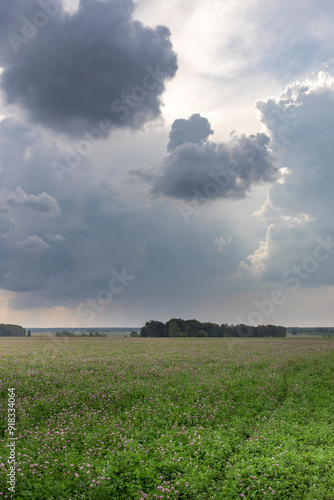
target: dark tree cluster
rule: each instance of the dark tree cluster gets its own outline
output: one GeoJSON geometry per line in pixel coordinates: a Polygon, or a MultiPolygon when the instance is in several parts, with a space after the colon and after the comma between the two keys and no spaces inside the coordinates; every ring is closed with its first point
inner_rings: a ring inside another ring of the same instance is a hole
{"type": "Polygon", "coordinates": [[[62,330],[64,331],[56,332],[55,336],[58,337],[106,337],[106,334],[97,332],[97,331],[94,333],[90,331],[89,333],[84,332],[84,333],[77,334],[72,331],[62,330]]]}
{"type": "Polygon", "coordinates": [[[18,337],[26,336],[26,330],[22,326],[9,324],[0,324],[0,337],[15,337],[20,336],[18,337]]]}
{"type": "Polygon", "coordinates": [[[237,325],[218,324],[207,322],[203,323],[195,319],[185,320],[174,318],[165,323],[154,320],[149,321],[141,328],[140,337],[242,337],[286,337],[286,328],[282,326],[268,325],[261,325],[254,327],[241,324],[237,325]]]}

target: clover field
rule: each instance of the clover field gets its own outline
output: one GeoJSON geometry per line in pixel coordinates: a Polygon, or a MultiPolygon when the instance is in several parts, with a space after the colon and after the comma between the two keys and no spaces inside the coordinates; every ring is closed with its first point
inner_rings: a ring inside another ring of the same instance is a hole
{"type": "Polygon", "coordinates": [[[330,339],[129,339],[101,338],[94,339],[0,338],[1,415],[0,434],[0,497],[33,500],[79,500],[230,499],[334,500],[334,341],[330,339]],[[8,449],[7,394],[10,387],[16,390],[16,496],[7,489],[8,449]]]}

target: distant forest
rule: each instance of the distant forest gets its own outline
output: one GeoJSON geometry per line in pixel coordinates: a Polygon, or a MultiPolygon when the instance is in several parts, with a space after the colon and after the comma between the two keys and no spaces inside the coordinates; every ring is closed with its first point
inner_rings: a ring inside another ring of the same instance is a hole
{"type": "Polygon", "coordinates": [[[9,337],[26,336],[26,331],[22,326],[9,324],[0,324],[0,337],[9,337]]]}
{"type": "MultiPolygon", "coordinates": [[[[87,327],[78,327],[68,328],[65,330],[78,333],[86,333],[92,331],[101,333],[120,332],[127,333],[133,331],[135,331],[139,333],[140,329],[139,327],[94,327],[90,326],[88,330],[87,327]]],[[[30,330],[34,333],[55,333],[64,331],[64,327],[49,327],[45,328],[31,327],[30,330]]]]}
{"type": "Polygon", "coordinates": [[[165,323],[153,320],[149,321],[140,329],[140,337],[286,337],[287,333],[286,328],[282,326],[268,325],[261,325],[253,327],[242,324],[238,325],[217,324],[208,322],[203,323],[195,319],[189,320],[176,319],[174,318],[165,323]]]}
{"type": "Polygon", "coordinates": [[[288,329],[287,327],[287,332],[293,334],[291,335],[306,334],[311,335],[326,336],[331,337],[334,333],[334,327],[289,327],[288,329]]]}
{"type": "Polygon", "coordinates": [[[62,330],[61,332],[57,331],[55,335],[57,337],[106,337],[106,333],[100,333],[97,331],[94,333],[90,331],[89,333],[83,332],[85,333],[80,333],[76,334],[76,333],[70,330],[62,330]]]}

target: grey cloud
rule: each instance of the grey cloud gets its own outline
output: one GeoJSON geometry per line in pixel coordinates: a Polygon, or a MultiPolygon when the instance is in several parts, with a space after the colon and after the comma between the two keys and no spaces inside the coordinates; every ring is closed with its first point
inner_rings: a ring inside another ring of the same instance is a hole
{"type": "Polygon", "coordinates": [[[121,0],[81,0],[78,11],[70,15],[63,12],[56,0],[49,0],[60,8],[56,15],[50,15],[45,26],[38,28],[34,27],[34,13],[45,10],[32,0],[14,0],[1,7],[1,24],[3,55],[1,63],[4,69],[1,78],[1,87],[7,104],[17,104],[27,111],[31,120],[59,131],[78,135],[99,126],[102,120],[109,119],[112,127],[127,127],[135,129],[160,116],[161,98],[167,80],[175,75],[177,68],[176,56],[172,49],[169,29],[164,26],[149,28],[132,18],[134,7],[132,0],[125,2],[121,0]],[[10,32],[26,37],[26,43],[15,43],[8,38],[10,32]],[[31,23],[30,28],[24,28],[23,17],[31,23]],[[35,34],[28,38],[29,30],[35,34]]]}
{"type": "MultiPolygon", "coordinates": [[[[300,287],[309,288],[334,284],[333,261],[332,251],[328,253],[323,262],[314,262],[314,253],[319,245],[319,237],[323,241],[334,240],[334,226],[332,222],[334,180],[333,159],[334,151],[332,138],[334,126],[334,80],[332,74],[322,73],[304,82],[296,82],[288,86],[281,96],[263,100],[257,104],[263,122],[266,126],[271,137],[271,146],[282,167],[286,169],[281,182],[271,187],[268,198],[260,210],[254,215],[268,227],[265,239],[260,244],[258,250],[249,256],[249,270],[260,276],[266,281],[281,281],[284,273],[290,272],[290,278],[299,279],[300,287]],[[302,280],[290,270],[301,265],[301,275],[308,277],[302,280]],[[304,272],[303,263],[308,270],[314,263],[315,272],[304,272]]],[[[323,249],[321,255],[327,253],[323,249]]]]}
{"type": "MultiPolygon", "coordinates": [[[[96,295],[98,291],[107,287],[113,268],[120,271],[124,266],[128,274],[137,276],[123,295],[117,296],[105,312],[111,319],[114,310],[139,311],[145,321],[150,315],[148,307],[163,311],[166,306],[171,316],[174,307],[179,308],[186,289],[196,290],[195,296],[190,294],[183,302],[190,314],[194,303],[201,305],[210,288],[217,297],[220,287],[216,275],[227,276],[232,267],[236,270],[239,260],[245,256],[245,251],[239,252],[238,239],[233,239],[231,252],[221,255],[214,246],[213,241],[225,233],[222,221],[202,224],[198,232],[184,236],[184,219],[167,200],[150,206],[142,197],[141,191],[128,184],[120,182],[121,170],[117,173],[111,171],[109,154],[95,167],[93,155],[91,168],[79,168],[59,184],[50,166],[62,153],[33,127],[25,127],[8,120],[0,124],[0,160],[3,164],[5,184],[1,200],[6,199],[5,210],[0,216],[0,288],[16,293],[10,303],[12,309],[60,306],[77,307],[78,303],[96,295]],[[49,214],[24,205],[32,198],[50,207],[49,214]],[[59,216],[51,217],[53,204],[49,199],[56,200],[59,207],[59,216]],[[45,192],[50,198],[40,196],[45,192]]],[[[82,325],[87,317],[83,316],[76,321],[82,325]]],[[[234,235],[230,226],[225,232],[234,235]]],[[[116,154],[112,162],[120,162],[116,154]]]]}
{"type": "Polygon", "coordinates": [[[4,207],[8,207],[11,209],[16,208],[20,208],[24,210],[30,210],[35,211],[50,217],[56,217],[60,215],[60,209],[57,200],[51,196],[44,192],[38,195],[28,195],[24,190],[19,187],[17,187],[16,191],[6,192],[0,193],[0,203],[2,203],[4,207]]]}
{"type": "Polygon", "coordinates": [[[193,143],[200,144],[204,143],[213,132],[209,122],[206,118],[200,116],[200,114],[193,114],[188,120],[184,119],[178,119],[173,122],[169,137],[169,142],[167,146],[167,151],[171,152],[179,145],[186,143],[193,143]]]}
{"type": "Polygon", "coordinates": [[[106,173],[88,166],[86,161],[61,184],[57,180],[51,167],[53,161],[62,156],[63,152],[49,139],[37,129],[20,125],[11,120],[4,120],[0,125],[0,160],[3,165],[4,186],[0,193],[0,276],[0,287],[10,291],[35,294],[34,308],[38,305],[52,305],[84,299],[104,286],[109,270],[113,268],[119,269],[125,266],[129,273],[134,272],[145,258],[145,241],[136,229],[131,204],[118,189],[118,185],[112,186],[110,170],[106,173]]]}
{"type": "Polygon", "coordinates": [[[37,252],[38,253],[42,252],[50,247],[49,246],[42,238],[41,238],[35,235],[27,237],[24,241],[18,243],[17,248],[18,250],[24,254],[27,254],[35,257],[37,252]]]}
{"type": "Polygon", "coordinates": [[[216,143],[207,141],[208,136],[212,133],[209,122],[198,115],[194,115],[187,120],[177,120],[173,124],[168,147],[170,152],[162,163],[160,172],[153,177],[151,172],[145,172],[142,167],[128,171],[129,175],[140,177],[145,181],[151,182],[151,191],[155,196],[160,194],[172,198],[186,200],[193,199],[199,192],[204,194],[208,199],[231,198],[235,199],[244,197],[252,186],[264,182],[272,182],[278,177],[278,170],[268,149],[269,139],[265,134],[233,136],[229,143],[216,143]],[[209,191],[214,188],[215,192],[211,196],[209,191]]]}
{"type": "Polygon", "coordinates": [[[48,235],[46,236],[46,240],[52,243],[54,242],[59,243],[61,243],[65,241],[65,238],[62,236],[58,234],[51,234],[53,235],[48,235]]]}

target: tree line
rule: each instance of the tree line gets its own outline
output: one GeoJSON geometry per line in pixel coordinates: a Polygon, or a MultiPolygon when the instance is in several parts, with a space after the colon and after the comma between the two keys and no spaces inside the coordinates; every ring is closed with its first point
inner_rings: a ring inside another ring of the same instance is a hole
{"type": "Polygon", "coordinates": [[[20,336],[18,337],[26,336],[26,330],[22,326],[10,324],[0,324],[0,337],[15,337],[20,336]]]}
{"type": "Polygon", "coordinates": [[[282,326],[268,325],[250,326],[242,324],[236,325],[218,324],[207,322],[203,323],[195,319],[187,320],[173,318],[165,323],[154,320],[149,321],[140,329],[140,337],[241,337],[286,337],[286,328],[282,326]]]}
{"type": "Polygon", "coordinates": [[[55,336],[58,337],[106,337],[106,335],[107,334],[103,333],[102,334],[96,331],[95,333],[91,332],[91,331],[87,333],[87,332],[77,334],[72,331],[64,330],[62,330],[64,331],[56,332],[55,336]]]}
{"type": "Polygon", "coordinates": [[[287,328],[287,332],[292,334],[293,335],[297,335],[301,333],[304,334],[312,335],[316,335],[326,337],[331,337],[334,333],[334,327],[295,327],[291,328],[287,328]]]}
{"type": "MultiPolygon", "coordinates": [[[[139,327],[101,327],[89,326],[90,330],[93,332],[105,333],[114,332],[119,332],[128,333],[132,331],[135,331],[139,333],[140,329],[139,327]]],[[[30,329],[34,333],[55,333],[60,332],[65,330],[60,327],[50,327],[42,328],[34,327],[30,329]]],[[[75,333],[87,333],[87,327],[77,327],[73,328],[70,328],[65,331],[75,331],[75,333]]]]}

